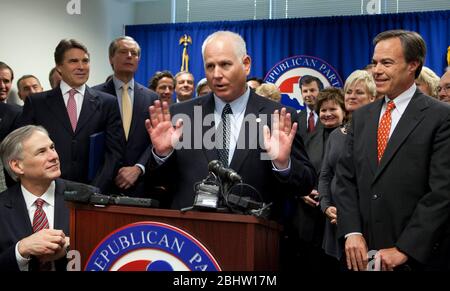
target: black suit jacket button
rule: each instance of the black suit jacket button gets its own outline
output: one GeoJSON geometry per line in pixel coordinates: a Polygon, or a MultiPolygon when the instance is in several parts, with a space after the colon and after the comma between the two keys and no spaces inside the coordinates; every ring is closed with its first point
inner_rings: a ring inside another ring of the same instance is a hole
{"type": "Polygon", "coordinates": [[[379,196],[377,194],[373,194],[372,197],[373,201],[374,200],[378,199],[379,196]]]}

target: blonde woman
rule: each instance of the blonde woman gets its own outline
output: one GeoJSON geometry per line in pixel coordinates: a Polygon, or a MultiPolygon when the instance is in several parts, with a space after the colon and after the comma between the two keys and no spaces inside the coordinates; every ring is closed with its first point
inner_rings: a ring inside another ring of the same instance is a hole
{"type": "Polygon", "coordinates": [[[336,234],[336,224],[338,212],[334,203],[333,194],[335,190],[336,180],[335,170],[339,158],[344,149],[347,130],[350,124],[352,112],[365,105],[375,100],[377,94],[374,80],[371,74],[364,70],[355,70],[347,79],[344,86],[344,98],[345,108],[347,112],[347,122],[342,126],[333,131],[330,135],[327,142],[321,168],[318,188],[320,205],[321,209],[326,215],[326,221],[322,246],[326,254],[334,257],[339,260],[342,255],[343,247],[339,247],[336,234]]]}

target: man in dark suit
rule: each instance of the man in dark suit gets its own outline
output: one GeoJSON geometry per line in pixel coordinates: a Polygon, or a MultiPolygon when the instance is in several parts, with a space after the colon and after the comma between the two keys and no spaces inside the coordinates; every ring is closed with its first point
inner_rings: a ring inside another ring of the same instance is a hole
{"type": "Polygon", "coordinates": [[[113,69],[114,74],[111,80],[103,84],[94,87],[94,89],[108,93],[117,97],[117,101],[121,112],[123,126],[126,139],[126,148],[123,160],[123,164],[115,178],[115,183],[118,191],[131,196],[145,196],[146,192],[144,180],[145,166],[148,162],[151,151],[150,144],[150,139],[145,127],[145,121],[148,116],[148,109],[158,97],[156,93],[134,81],[134,75],[138,68],[141,50],[139,45],[132,37],[124,36],[116,39],[110,44],[109,51],[109,60],[113,69]],[[127,100],[122,99],[127,97],[130,102],[131,108],[127,115],[127,104],[123,105],[127,100]],[[127,92],[124,91],[124,85],[127,89],[127,92]]]}
{"type": "Polygon", "coordinates": [[[13,178],[19,182],[4,192],[0,194],[0,270],[18,271],[23,270],[65,270],[65,255],[68,244],[69,226],[69,210],[65,207],[63,194],[67,181],[58,178],[60,174],[59,159],[53,143],[50,139],[46,130],[39,126],[28,125],[14,131],[5,138],[0,147],[0,154],[6,169],[13,178]]]}
{"type": "MultiPolygon", "coordinates": [[[[21,113],[22,109],[20,106],[13,104],[9,104],[0,102],[0,142],[14,129],[21,113]]],[[[5,174],[2,165],[0,161],[0,191],[4,191],[7,185],[13,184],[13,181],[8,181],[12,179],[6,174],[5,174]],[[5,181],[6,178],[6,183],[5,181]]]]}
{"type": "Polygon", "coordinates": [[[60,157],[62,178],[84,183],[90,183],[100,188],[102,192],[107,193],[120,165],[124,147],[124,138],[119,109],[116,98],[108,94],[91,89],[86,85],[89,75],[89,53],[84,45],[73,39],[65,40],[60,41],[55,50],[55,57],[56,67],[62,78],[60,85],[52,90],[32,95],[26,99],[20,124],[36,124],[41,125],[47,129],[55,145],[60,157]],[[92,181],[88,177],[90,136],[97,133],[104,133],[104,160],[92,181]]]}
{"type": "Polygon", "coordinates": [[[346,262],[349,269],[358,270],[365,270],[368,262],[368,249],[377,251],[375,263],[368,266],[376,266],[379,261],[382,270],[436,269],[440,270],[448,268],[450,260],[449,256],[450,236],[449,212],[450,206],[450,106],[421,93],[416,87],[414,81],[420,73],[425,58],[426,46],[421,36],[414,32],[399,30],[381,32],[374,40],[373,73],[377,89],[384,97],[354,112],[352,116],[352,125],[348,135],[346,149],[337,168],[337,192],[335,196],[337,201],[338,236],[345,239],[346,262]]]}
{"type": "Polygon", "coordinates": [[[171,178],[171,189],[172,199],[170,207],[176,209],[192,206],[194,201],[194,184],[204,179],[208,174],[208,162],[220,159],[225,166],[234,169],[242,178],[244,182],[256,188],[265,202],[277,202],[287,195],[306,195],[311,191],[316,179],[315,171],[308,160],[301,138],[297,131],[297,123],[291,123],[296,117],[296,111],[281,109],[280,104],[255,94],[246,84],[246,77],[250,70],[251,60],[247,54],[244,40],[237,34],[227,31],[220,31],[209,36],[203,44],[202,50],[206,77],[213,93],[188,101],[172,105],[169,114],[168,104],[157,101],[150,108],[150,119],[145,122],[153,144],[153,152],[150,167],[164,176],[171,178]],[[174,128],[171,121],[171,113],[174,119],[179,118],[174,128]],[[260,125],[265,125],[264,132],[256,130],[260,125]],[[264,145],[256,143],[264,137],[264,145]],[[274,112],[274,122],[268,121],[274,112]],[[178,142],[183,131],[183,142],[178,142]]]}
{"type": "Polygon", "coordinates": [[[2,141],[14,128],[22,111],[22,109],[20,106],[11,104],[7,104],[2,102],[0,102],[0,141],[2,141]]]}
{"type": "Polygon", "coordinates": [[[184,71],[180,71],[174,76],[175,82],[175,89],[176,101],[177,103],[192,99],[193,98],[195,93],[195,88],[194,77],[191,72],[184,71]]]}
{"type": "Polygon", "coordinates": [[[316,101],[320,91],[322,91],[324,87],[322,82],[317,77],[309,75],[303,75],[299,80],[299,86],[305,106],[305,110],[302,110],[299,114],[299,130],[301,135],[305,142],[314,131],[315,131],[316,127],[320,124],[318,115],[315,111],[315,107],[316,101]]]}

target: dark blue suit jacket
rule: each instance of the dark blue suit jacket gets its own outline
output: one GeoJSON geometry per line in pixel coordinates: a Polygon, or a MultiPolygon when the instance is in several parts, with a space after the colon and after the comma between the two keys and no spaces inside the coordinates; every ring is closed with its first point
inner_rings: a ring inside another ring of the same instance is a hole
{"type": "MultiPolygon", "coordinates": [[[[123,159],[123,166],[132,166],[138,163],[144,166],[147,164],[151,153],[151,141],[145,127],[145,121],[149,116],[148,106],[153,105],[154,101],[160,99],[156,93],[136,82],[134,84],[134,97],[132,121],[123,159]]],[[[145,189],[144,176],[141,176],[136,182],[135,186],[125,190],[121,189],[121,191],[130,196],[145,196],[146,192],[145,189]]],[[[94,89],[116,96],[116,91],[113,80],[107,82],[93,87],[94,89]]]]}
{"type": "MultiPolygon", "coordinates": [[[[249,139],[249,131],[260,122],[264,122],[262,117],[258,122],[258,116],[268,116],[268,121],[276,108],[280,109],[281,105],[266,98],[262,97],[251,91],[245,113],[246,123],[243,122],[239,135],[238,144],[245,145],[245,148],[237,148],[234,152],[230,167],[240,174],[244,182],[256,188],[265,202],[281,202],[288,195],[308,195],[316,183],[316,173],[307,156],[302,139],[298,132],[292,146],[291,157],[291,169],[289,175],[285,177],[273,171],[272,161],[262,160],[260,154],[264,151],[258,142],[260,133],[256,133],[258,137],[249,139]]],[[[208,174],[208,163],[213,160],[218,160],[217,149],[208,149],[202,143],[202,148],[195,150],[195,146],[199,141],[193,131],[199,131],[204,136],[214,129],[214,123],[200,128],[194,128],[194,122],[185,121],[184,125],[192,124],[190,148],[175,150],[169,159],[162,165],[158,167],[152,155],[149,169],[155,171],[155,175],[161,175],[161,179],[169,179],[169,190],[173,199],[170,203],[170,208],[179,209],[193,205],[195,195],[193,187],[195,183],[203,180],[208,174]]],[[[208,95],[172,105],[170,109],[172,116],[180,113],[194,121],[194,107],[201,108],[203,117],[214,113],[215,104],[212,92],[208,95]]],[[[272,213],[277,219],[281,213],[276,213],[282,203],[275,203],[272,213]]],[[[293,120],[297,120],[297,114],[293,109],[288,108],[293,120]]],[[[184,136],[189,135],[185,131],[184,136]]]]}
{"type": "Polygon", "coordinates": [[[62,178],[78,182],[96,185],[103,193],[107,193],[121,163],[124,149],[124,135],[117,101],[113,96],[92,89],[86,86],[85,96],[75,132],[73,132],[61,91],[59,87],[52,90],[32,95],[25,100],[20,125],[32,124],[41,125],[45,127],[49,133],[50,137],[54,142],[60,159],[61,165],[62,178]],[[104,162],[93,181],[88,181],[89,155],[89,136],[99,132],[105,132],[104,162]]]}
{"type": "MultiPolygon", "coordinates": [[[[18,241],[33,234],[32,226],[21,189],[19,182],[0,194],[0,271],[19,271],[15,255],[15,246],[18,241]]],[[[54,229],[62,230],[69,237],[69,210],[64,203],[64,194],[68,181],[56,179],[55,198],[54,229]]],[[[63,258],[55,262],[56,270],[65,270],[65,264],[66,260],[63,258]]],[[[30,264],[31,269],[34,262],[33,258],[30,264]]]]}
{"type": "MultiPolygon", "coordinates": [[[[22,110],[21,106],[0,102],[0,142],[12,131],[16,128],[22,110]]],[[[6,171],[4,171],[5,181],[8,187],[15,184],[15,181],[10,177],[6,171]]]]}
{"type": "Polygon", "coordinates": [[[22,110],[21,106],[16,105],[8,104],[1,102],[0,103],[0,142],[13,130],[22,110]]]}

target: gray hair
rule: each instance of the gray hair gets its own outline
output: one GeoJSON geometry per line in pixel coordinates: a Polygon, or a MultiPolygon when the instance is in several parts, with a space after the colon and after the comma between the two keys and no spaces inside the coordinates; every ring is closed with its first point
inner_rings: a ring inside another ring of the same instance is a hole
{"type": "Polygon", "coordinates": [[[181,71],[179,72],[173,77],[175,81],[174,84],[175,82],[175,86],[178,82],[177,78],[178,80],[178,76],[179,77],[183,75],[188,75],[192,76],[193,81],[194,81],[194,77],[193,74],[187,71],[181,71]]]}
{"type": "Polygon", "coordinates": [[[238,59],[242,62],[243,58],[247,55],[246,44],[244,40],[239,34],[229,31],[217,31],[208,36],[205,40],[202,45],[202,52],[203,60],[205,59],[204,56],[205,50],[207,45],[215,39],[219,37],[226,37],[230,38],[235,49],[235,54],[238,59]]]}
{"type": "Polygon", "coordinates": [[[345,82],[344,88],[344,92],[347,92],[348,88],[358,82],[362,81],[364,84],[368,92],[371,96],[375,97],[377,96],[376,85],[372,75],[365,70],[355,70],[355,71],[351,73],[348,77],[345,82]]]}
{"type": "Polygon", "coordinates": [[[17,129],[13,131],[4,138],[0,145],[0,154],[3,166],[11,177],[16,181],[19,180],[17,176],[12,170],[10,166],[9,162],[13,160],[23,160],[23,142],[30,138],[34,132],[39,131],[47,135],[49,135],[47,131],[44,127],[40,126],[31,125],[27,125],[17,129]]]}
{"type": "Polygon", "coordinates": [[[112,41],[109,47],[109,57],[112,58],[115,54],[119,46],[118,42],[123,40],[133,42],[137,47],[138,51],[138,55],[140,58],[141,53],[141,49],[139,45],[132,37],[128,36],[121,36],[112,41]]]}

